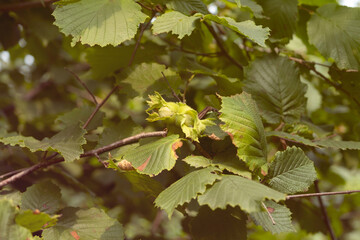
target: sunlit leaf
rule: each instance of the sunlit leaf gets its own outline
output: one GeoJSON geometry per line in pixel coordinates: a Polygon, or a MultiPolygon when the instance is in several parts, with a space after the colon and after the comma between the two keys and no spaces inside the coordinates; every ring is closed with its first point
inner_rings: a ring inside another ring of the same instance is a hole
{"type": "Polygon", "coordinates": [[[267,150],[266,148],[267,144],[263,125],[255,102],[254,102],[249,94],[243,92],[242,94],[229,97],[222,97],[222,105],[220,118],[225,124],[220,127],[231,136],[234,145],[238,148],[237,153],[238,157],[246,163],[252,169],[266,166],[267,160],[267,150]]]}
{"type": "Polygon", "coordinates": [[[84,44],[105,46],[110,44],[115,46],[134,37],[136,33],[140,23],[144,22],[147,17],[148,16],[141,12],[141,7],[135,2],[131,0],[118,0],[114,1],[100,0],[84,0],[61,6],[60,4],[53,13],[55,20],[54,24],[57,25],[64,34],[73,36],[73,45],[79,41],[84,44]]]}
{"type": "Polygon", "coordinates": [[[124,158],[128,161],[141,173],[151,175],[155,175],[159,174],[162,170],[170,170],[173,168],[178,157],[176,154],[176,149],[182,146],[182,142],[178,135],[171,135],[169,136],[138,147],[129,151],[130,152],[125,153],[124,158]]]}
{"type": "Polygon", "coordinates": [[[213,184],[216,180],[222,178],[218,175],[211,172],[217,169],[210,166],[210,168],[206,168],[192,172],[183,177],[164,190],[155,200],[155,205],[165,210],[170,218],[177,205],[178,206],[191,201],[189,200],[196,198],[200,194],[204,193],[207,185],[213,184]]]}
{"type": "Polygon", "coordinates": [[[164,33],[167,32],[171,32],[174,34],[178,35],[178,38],[181,39],[185,36],[187,35],[191,35],[191,34],[195,28],[195,21],[201,18],[198,16],[187,16],[181,13],[176,11],[171,11],[173,12],[168,12],[164,14],[159,17],[154,21],[152,29],[154,34],[164,33]]]}
{"type": "Polygon", "coordinates": [[[261,202],[267,199],[271,199],[277,201],[284,200],[286,196],[285,194],[272,189],[258,182],[244,178],[239,176],[231,175],[223,175],[221,180],[208,189],[204,194],[199,196],[198,200],[201,205],[209,205],[210,208],[214,210],[217,208],[225,209],[227,205],[234,207],[239,206],[243,210],[249,213],[256,212],[261,210],[261,202]]]}
{"type": "Polygon", "coordinates": [[[45,229],[46,228],[51,227],[55,225],[59,216],[51,216],[43,212],[39,212],[30,210],[25,210],[27,211],[22,212],[16,216],[15,221],[18,225],[22,226],[28,229],[32,232],[34,232],[45,229]]]}

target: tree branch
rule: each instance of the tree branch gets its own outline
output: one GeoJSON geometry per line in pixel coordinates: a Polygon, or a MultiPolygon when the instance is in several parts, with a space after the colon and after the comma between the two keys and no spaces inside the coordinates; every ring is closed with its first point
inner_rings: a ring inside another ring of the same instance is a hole
{"type": "Polygon", "coordinates": [[[346,95],[350,98],[359,106],[360,106],[360,102],[355,98],[351,96],[351,95],[347,90],[343,89],[340,85],[335,83],[318,71],[316,69],[314,66],[315,63],[311,62],[308,62],[302,59],[292,57],[288,57],[289,59],[299,63],[306,67],[310,70],[312,71],[329,84],[339,91],[343,92],[346,95]]]}
{"type": "Polygon", "coordinates": [[[172,93],[173,96],[180,102],[182,102],[178,95],[177,95],[171,86],[168,80],[164,74],[165,73],[161,72],[163,76],[163,77],[172,93]]]}
{"type": "MultiPolygon", "coordinates": [[[[122,146],[137,142],[138,141],[143,138],[154,137],[164,137],[167,135],[167,131],[159,131],[153,132],[142,133],[126,138],[103,147],[86,152],[80,155],[80,158],[92,156],[97,156],[102,153],[115,149],[122,146]]],[[[50,161],[49,160],[56,156],[59,153],[54,153],[54,154],[46,158],[46,160],[39,163],[30,167],[25,169],[21,169],[21,171],[11,177],[4,180],[0,182],[0,190],[4,186],[9,184],[41,168],[44,168],[64,161],[64,158],[58,158],[54,160],[50,161]]]]}
{"type": "Polygon", "coordinates": [[[159,131],[155,132],[142,133],[123,139],[106,146],[96,149],[89,151],[81,155],[81,157],[83,157],[92,156],[96,154],[100,154],[114,149],[122,146],[134,143],[138,141],[142,138],[155,137],[164,137],[167,135],[167,131],[159,131]]]}
{"type": "Polygon", "coordinates": [[[0,12],[4,12],[21,10],[23,9],[39,7],[43,7],[59,0],[44,0],[40,1],[25,1],[6,4],[1,4],[0,7],[0,12]]]}
{"type": "Polygon", "coordinates": [[[214,57],[218,57],[221,53],[221,52],[205,53],[201,53],[195,52],[188,50],[184,49],[180,47],[175,46],[173,50],[182,52],[191,54],[199,56],[207,57],[211,58],[214,57]]]}
{"type": "Polygon", "coordinates": [[[66,70],[72,74],[75,78],[85,89],[89,94],[91,97],[95,105],[98,105],[98,103],[95,96],[94,95],[87,86],[74,72],[67,68],[65,68],[66,70]]]}
{"type": "MultiPolygon", "coordinates": [[[[317,195],[320,206],[321,211],[323,215],[324,220],[328,230],[331,238],[332,240],[336,240],[336,237],[329,218],[325,207],[323,202],[321,196],[318,196],[317,195]]],[[[317,193],[321,193],[320,192],[318,184],[318,180],[317,179],[314,183],[315,187],[317,193]]]]}
{"type": "Polygon", "coordinates": [[[287,200],[297,198],[315,197],[318,196],[336,195],[346,194],[359,193],[360,193],[360,190],[352,190],[350,191],[345,191],[327,192],[316,193],[302,194],[288,195],[286,198],[287,200]]]}
{"type": "Polygon", "coordinates": [[[131,66],[135,58],[136,53],[138,48],[140,44],[141,39],[145,30],[147,29],[150,24],[156,13],[153,9],[152,11],[152,15],[150,19],[144,27],[142,27],[141,32],[140,30],[139,36],[137,40],[133,51],[130,59],[128,65],[128,67],[131,66]]]}
{"type": "Polygon", "coordinates": [[[59,158],[52,161],[42,162],[41,162],[26,169],[16,174],[11,177],[4,180],[0,182],[0,189],[4,186],[9,184],[21,178],[26,175],[30,174],[30,173],[35,171],[41,168],[44,168],[51,165],[64,161],[64,159],[63,158],[59,158]]]}
{"type": "Polygon", "coordinates": [[[221,51],[224,55],[229,60],[240,69],[243,70],[243,66],[232,57],[228,53],[223,45],[222,41],[217,34],[212,26],[207,23],[208,22],[203,21],[203,22],[210,32],[214,38],[217,44],[221,51]]]}
{"type": "Polygon", "coordinates": [[[87,129],[86,128],[94,117],[95,115],[99,110],[105,103],[108,99],[119,87],[117,84],[109,93],[101,103],[96,106],[96,107],[85,123],[82,127],[83,129],[87,129]]]}

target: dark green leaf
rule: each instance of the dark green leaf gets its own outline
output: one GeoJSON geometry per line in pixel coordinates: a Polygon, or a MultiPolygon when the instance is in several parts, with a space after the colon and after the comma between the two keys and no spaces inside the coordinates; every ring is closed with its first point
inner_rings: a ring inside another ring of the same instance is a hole
{"type": "Polygon", "coordinates": [[[317,9],[316,13],[312,15],[310,20],[307,25],[309,38],[310,43],[315,45],[317,48],[325,57],[334,59],[338,67],[342,69],[349,68],[360,70],[360,28],[358,23],[360,20],[360,8],[350,8],[333,4],[327,4],[317,9]]]}
{"type": "Polygon", "coordinates": [[[247,239],[246,218],[245,214],[241,214],[241,218],[236,217],[231,215],[233,209],[222,210],[220,209],[212,210],[206,206],[200,208],[198,215],[195,218],[191,220],[190,225],[191,232],[195,240],[245,240],[247,239]]]}
{"type": "Polygon", "coordinates": [[[29,209],[33,211],[37,210],[50,214],[54,214],[59,210],[60,206],[61,195],[59,187],[49,181],[45,182],[38,183],[30,187],[28,187],[26,191],[22,194],[21,199],[21,209],[29,209]]]}
{"type": "Polygon", "coordinates": [[[297,4],[297,0],[258,0],[258,3],[263,7],[263,14],[268,18],[264,18],[258,21],[271,29],[271,37],[279,39],[284,38],[291,38],[295,30],[298,12],[297,4]]]}
{"type": "Polygon", "coordinates": [[[265,57],[256,59],[246,71],[246,79],[244,83],[244,90],[251,94],[254,99],[260,107],[262,117],[268,122],[273,124],[281,122],[279,121],[289,122],[299,120],[300,116],[305,111],[306,100],[305,96],[306,90],[306,85],[300,82],[300,74],[294,63],[290,60],[284,57],[283,57],[269,55],[265,57]]]}

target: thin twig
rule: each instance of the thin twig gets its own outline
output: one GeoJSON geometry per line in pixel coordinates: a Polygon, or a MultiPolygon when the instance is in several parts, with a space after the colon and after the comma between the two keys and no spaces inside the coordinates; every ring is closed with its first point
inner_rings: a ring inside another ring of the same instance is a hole
{"type": "Polygon", "coordinates": [[[154,236],[156,235],[158,228],[159,228],[162,221],[164,217],[163,214],[162,210],[158,210],[154,220],[153,221],[151,228],[151,231],[154,236]]]}
{"type": "Polygon", "coordinates": [[[18,169],[4,174],[0,176],[0,179],[7,178],[5,177],[11,176],[28,168],[20,168],[22,169],[18,169]]]}
{"type": "Polygon", "coordinates": [[[211,111],[218,112],[218,111],[217,109],[210,106],[205,107],[199,114],[198,112],[198,118],[200,119],[204,118],[204,117],[207,113],[211,111]]]}
{"type": "MultiPolygon", "coordinates": [[[[138,141],[143,138],[154,137],[159,136],[164,137],[167,135],[167,131],[159,131],[155,132],[142,133],[123,139],[119,141],[103,147],[93,150],[84,153],[80,155],[80,158],[99,155],[100,154],[128,144],[134,143],[138,141]]],[[[23,169],[18,173],[9,178],[6,179],[0,182],[0,188],[17,180],[41,168],[44,168],[64,161],[64,158],[58,158],[54,160],[50,161],[49,160],[56,156],[59,153],[55,153],[45,159],[47,161],[43,161],[37,164],[25,169],[23,169]]]]}
{"type": "Polygon", "coordinates": [[[45,6],[57,1],[60,1],[58,0],[44,0],[40,1],[25,1],[13,3],[5,4],[1,4],[0,7],[0,12],[4,12],[20,10],[29,8],[40,7],[44,7],[44,3],[45,5],[45,6]]]}
{"type": "Polygon", "coordinates": [[[243,44],[244,48],[243,48],[245,52],[246,56],[249,62],[250,60],[251,62],[251,57],[247,47],[246,44],[247,40],[248,41],[246,37],[242,37],[243,41],[243,44]]]}
{"type": "Polygon", "coordinates": [[[195,52],[181,48],[176,46],[174,49],[175,50],[181,51],[182,52],[191,54],[200,56],[209,57],[218,57],[221,53],[221,52],[205,53],[201,53],[195,52]]]}
{"type": "Polygon", "coordinates": [[[318,71],[317,71],[312,62],[308,62],[302,59],[291,57],[289,57],[289,59],[299,63],[306,67],[315,73],[321,78],[336,89],[344,93],[350,98],[359,106],[360,106],[360,102],[350,94],[347,90],[343,89],[340,85],[335,83],[318,71]]]}
{"type": "Polygon", "coordinates": [[[102,160],[101,159],[99,155],[97,154],[99,153],[95,153],[94,155],[98,160],[100,164],[101,162],[101,164],[105,166],[103,167],[108,167],[108,163],[102,160]]]}
{"type": "Polygon", "coordinates": [[[195,146],[198,151],[205,157],[209,159],[210,159],[214,158],[201,146],[199,142],[193,141],[192,142],[195,146]]]}
{"type": "MultiPolygon", "coordinates": [[[[280,142],[284,150],[287,148],[287,144],[285,140],[286,139],[280,138],[280,142]]],[[[282,120],[281,122],[277,128],[276,127],[275,131],[281,131],[282,129],[285,125],[285,124],[282,120]]]]}
{"type": "Polygon", "coordinates": [[[311,61],[307,61],[303,59],[290,56],[288,57],[290,60],[294,60],[292,61],[298,62],[302,64],[304,63],[313,64],[326,67],[329,68],[332,66],[330,65],[329,65],[321,63],[311,61]]]}
{"type": "Polygon", "coordinates": [[[144,5],[144,4],[139,1],[135,2],[140,5],[142,7],[148,10],[153,11],[153,9],[149,7],[144,5]]]}
{"type": "MultiPolygon", "coordinates": [[[[323,202],[321,196],[318,196],[318,200],[320,205],[321,212],[322,212],[325,223],[329,232],[329,234],[332,240],[336,240],[336,237],[333,228],[332,228],[330,220],[323,202]]],[[[320,193],[320,190],[318,185],[318,181],[317,179],[314,183],[315,189],[317,193],[320,193]]]]}
{"type": "Polygon", "coordinates": [[[164,74],[165,73],[161,72],[163,76],[163,77],[172,93],[173,96],[180,102],[182,102],[178,95],[177,95],[171,86],[168,80],[164,74]]]}
{"type": "Polygon", "coordinates": [[[327,192],[316,193],[302,194],[288,195],[286,198],[287,200],[297,198],[301,198],[314,197],[319,196],[336,195],[349,194],[356,193],[360,193],[360,190],[352,190],[350,191],[345,191],[327,192]]]}
{"type": "Polygon", "coordinates": [[[285,124],[282,120],[281,123],[279,125],[274,131],[281,131],[282,129],[285,125],[285,124]]]}
{"type": "Polygon", "coordinates": [[[96,106],[96,107],[85,123],[82,127],[83,129],[87,129],[86,128],[94,117],[95,115],[99,110],[105,103],[108,99],[119,87],[117,84],[109,93],[101,103],[96,106]]]}
{"type": "Polygon", "coordinates": [[[75,78],[85,89],[89,94],[91,97],[95,105],[98,105],[98,103],[95,96],[94,95],[83,81],[79,78],[77,74],[74,73],[74,72],[67,68],[65,68],[66,70],[72,74],[75,78]]]}
{"type": "Polygon", "coordinates": [[[138,39],[137,40],[133,51],[130,59],[128,65],[128,67],[131,66],[135,58],[136,53],[140,44],[141,39],[145,30],[147,29],[150,24],[156,13],[155,11],[152,11],[152,15],[151,17],[145,26],[141,28],[138,39]]]}
{"type": "Polygon", "coordinates": [[[142,138],[155,137],[164,137],[167,135],[167,131],[159,131],[155,132],[142,133],[123,139],[106,146],[96,149],[89,151],[81,155],[81,157],[83,157],[92,156],[96,154],[100,154],[114,149],[122,146],[134,143],[138,141],[142,138]]]}
{"type": "Polygon", "coordinates": [[[16,174],[11,177],[4,180],[0,182],[0,188],[13,182],[32,172],[36,171],[37,169],[44,168],[51,165],[64,161],[64,159],[63,158],[59,158],[52,161],[46,162],[42,162],[32,166],[16,174]]]}
{"type": "Polygon", "coordinates": [[[273,225],[276,225],[276,223],[274,219],[269,211],[267,207],[264,203],[263,201],[262,204],[263,207],[266,211],[273,225]]]}
{"type": "Polygon", "coordinates": [[[240,69],[243,70],[243,66],[232,57],[228,53],[223,45],[222,41],[217,34],[212,26],[210,25],[205,21],[203,21],[203,22],[210,32],[214,38],[217,44],[221,51],[224,55],[229,60],[240,69]]]}

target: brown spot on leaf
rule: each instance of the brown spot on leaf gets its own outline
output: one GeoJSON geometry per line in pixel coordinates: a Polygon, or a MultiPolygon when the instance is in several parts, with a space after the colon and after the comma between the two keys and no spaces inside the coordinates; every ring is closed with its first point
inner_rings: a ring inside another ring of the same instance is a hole
{"type": "Polygon", "coordinates": [[[269,213],[272,213],[276,210],[274,208],[268,207],[267,208],[267,209],[269,213]]]}
{"type": "Polygon", "coordinates": [[[210,139],[217,140],[222,140],[220,138],[213,133],[209,136],[210,139]]]}
{"type": "Polygon", "coordinates": [[[233,142],[234,137],[232,133],[228,132],[226,132],[230,137],[233,142]]]}
{"type": "Polygon", "coordinates": [[[76,231],[72,231],[70,234],[75,238],[73,239],[79,240],[80,238],[78,234],[77,235],[76,231]]]}
{"type": "Polygon", "coordinates": [[[174,153],[175,158],[177,159],[178,157],[176,153],[176,149],[178,149],[178,148],[182,147],[183,144],[181,140],[178,141],[177,141],[173,144],[172,145],[172,149],[174,153]]]}
{"type": "Polygon", "coordinates": [[[145,169],[151,158],[151,154],[148,158],[142,165],[137,168],[139,171],[143,171],[145,169]]]}
{"type": "Polygon", "coordinates": [[[268,175],[267,174],[267,172],[262,169],[261,170],[261,174],[264,176],[268,175]]]}
{"type": "Polygon", "coordinates": [[[35,209],[33,212],[34,215],[37,215],[41,213],[39,209],[35,209]]]}

